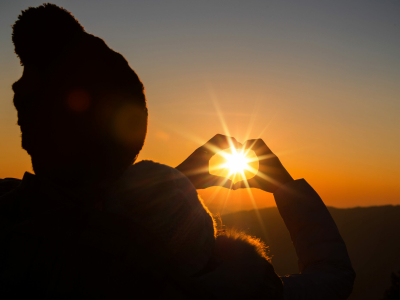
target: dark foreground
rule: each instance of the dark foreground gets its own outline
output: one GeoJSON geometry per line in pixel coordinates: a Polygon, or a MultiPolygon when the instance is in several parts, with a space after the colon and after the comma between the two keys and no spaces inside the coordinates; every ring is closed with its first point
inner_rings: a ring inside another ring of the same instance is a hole
{"type": "MultiPolygon", "coordinates": [[[[357,274],[353,294],[349,299],[353,300],[382,299],[386,289],[391,285],[390,278],[390,273],[400,271],[400,206],[378,206],[374,207],[361,207],[346,209],[329,208],[342,236],[346,243],[353,266],[357,274]]],[[[266,229],[264,231],[255,211],[244,211],[223,215],[222,222],[226,228],[236,228],[258,237],[268,244],[273,265],[279,275],[298,273],[296,255],[290,240],[289,234],[276,207],[258,210],[266,229]]]]}

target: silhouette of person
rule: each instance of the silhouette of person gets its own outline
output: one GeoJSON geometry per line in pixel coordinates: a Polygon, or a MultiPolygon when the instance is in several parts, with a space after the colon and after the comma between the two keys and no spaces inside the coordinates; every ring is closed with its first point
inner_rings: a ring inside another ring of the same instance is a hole
{"type": "MultiPolygon", "coordinates": [[[[123,57],[109,48],[102,40],[85,32],[82,26],[65,10],[49,3],[23,12],[13,27],[13,40],[16,52],[24,66],[23,76],[14,85],[14,102],[22,135],[22,146],[31,157],[35,175],[26,173],[22,181],[7,179],[0,181],[0,219],[2,227],[0,262],[0,294],[14,297],[71,298],[147,298],[151,297],[212,298],[228,297],[234,299],[269,297],[282,300],[282,284],[257,241],[242,234],[230,233],[217,237],[213,220],[194,189],[223,184],[225,180],[211,175],[203,168],[216,149],[209,151],[210,144],[224,149],[228,138],[218,135],[175,169],[148,161],[132,165],[144,144],[147,128],[147,111],[143,85],[123,57]]],[[[301,277],[283,278],[285,296],[295,300],[309,292],[317,299],[322,295],[329,299],[344,299],[351,289],[352,271],[345,247],[335,226],[318,195],[301,183],[295,183],[285,169],[268,161],[265,167],[277,166],[273,184],[252,180],[250,185],[275,193],[277,204],[294,239],[299,258],[305,260],[301,277]],[[312,215],[308,208],[295,216],[296,209],[285,208],[280,202],[304,199],[315,202],[322,216],[298,229],[299,219],[312,215]],[[325,252],[316,248],[323,233],[338,243],[332,250],[331,239],[326,243],[325,252]],[[314,226],[323,228],[310,239],[310,228],[314,226]],[[340,286],[334,297],[326,291],[340,286]],[[335,253],[327,255],[328,248],[335,253]]],[[[260,158],[266,147],[255,147],[260,158]]],[[[240,182],[232,188],[242,188],[240,182]]],[[[260,162],[260,171],[266,171],[260,162]]]]}

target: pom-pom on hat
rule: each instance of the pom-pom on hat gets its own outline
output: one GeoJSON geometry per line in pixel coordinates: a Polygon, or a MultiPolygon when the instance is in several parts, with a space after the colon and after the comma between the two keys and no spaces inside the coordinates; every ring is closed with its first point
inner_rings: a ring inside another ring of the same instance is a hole
{"type": "Polygon", "coordinates": [[[74,41],[77,37],[85,32],[80,23],[68,11],[53,4],[45,4],[35,8],[33,6],[22,12],[13,26],[12,40],[14,44],[16,53],[19,57],[22,64],[47,65],[53,61],[62,51],[67,45],[74,41]]]}

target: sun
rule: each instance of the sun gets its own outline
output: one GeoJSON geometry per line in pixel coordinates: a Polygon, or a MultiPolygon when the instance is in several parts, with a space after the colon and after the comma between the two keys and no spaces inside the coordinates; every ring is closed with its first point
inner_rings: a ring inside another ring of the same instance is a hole
{"type": "Polygon", "coordinates": [[[243,180],[249,179],[255,176],[258,171],[259,164],[258,163],[258,159],[256,155],[252,150],[236,149],[233,147],[229,148],[229,149],[218,152],[210,161],[209,166],[209,170],[210,174],[225,177],[231,179],[234,183],[243,180]]]}
{"type": "Polygon", "coordinates": [[[225,158],[226,158],[227,161],[224,166],[226,168],[229,170],[229,175],[230,175],[238,173],[242,173],[249,168],[248,163],[250,162],[248,158],[246,158],[245,154],[241,152],[236,152],[235,150],[235,152],[231,154],[227,154],[225,158]]]}

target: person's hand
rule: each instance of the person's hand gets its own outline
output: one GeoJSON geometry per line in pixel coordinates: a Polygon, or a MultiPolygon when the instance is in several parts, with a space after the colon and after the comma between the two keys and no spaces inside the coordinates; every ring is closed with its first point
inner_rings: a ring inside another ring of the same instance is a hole
{"type": "Polygon", "coordinates": [[[227,178],[209,174],[209,160],[217,153],[221,151],[232,147],[239,148],[243,146],[237,142],[235,138],[224,136],[226,135],[217,134],[205,144],[197,149],[183,162],[175,168],[186,176],[192,183],[196,189],[203,189],[214,186],[221,186],[227,188],[231,188],[233,184],[231,180],[227,178]]]}
{"type": "Polygon", "coordinates": [[[248,188],[257,188],[269,192],[273,193],[280,187],[286,183],[293,180],[293,179],[283,166],[278,158],[268,147],[262,139],[255,139],[246,141],[244,148],[252,150],[256,153],[259,161],[259,168],[257,174],[252,178],[246,181],[242,181],[238,182],[233,185],[233,189],[248,188]]]}

